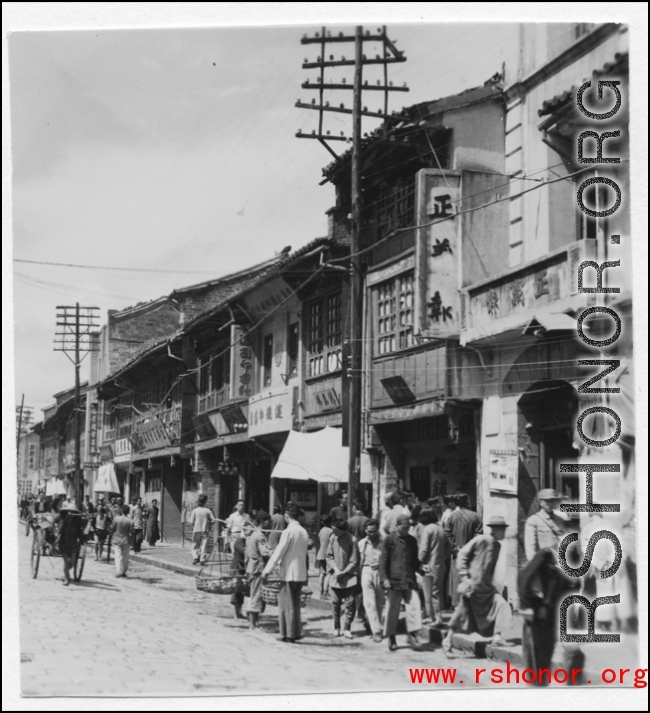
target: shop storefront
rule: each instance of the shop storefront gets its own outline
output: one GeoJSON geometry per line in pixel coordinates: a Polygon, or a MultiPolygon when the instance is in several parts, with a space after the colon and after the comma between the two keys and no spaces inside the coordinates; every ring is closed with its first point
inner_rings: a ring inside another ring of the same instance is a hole
{"type": "MultiPolygon", "coordinates": [[[[405,421],[377,424],[374,429],[377,435],[376,444],[388,454],[397,476],[391,487],[413,492],[421,502],[429,498],[452,493],[468,493],[473,506],[477,505],[476,470],[477,454],[475,419],[475,409],[467,406],[454,421],[448,414],[405,421]]],[[[386,483],[383,490],[390,490],[391,483],[386,483]]]]}

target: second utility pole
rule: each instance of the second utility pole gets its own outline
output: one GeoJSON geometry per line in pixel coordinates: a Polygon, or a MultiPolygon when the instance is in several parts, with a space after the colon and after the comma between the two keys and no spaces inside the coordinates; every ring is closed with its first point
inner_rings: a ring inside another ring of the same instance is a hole
{"type": "Polygon", "coordinates": [[[352,221],[350,274],[351,284],[350,304],[349,365],[349,457],[348,502],[349,515],[353,516],[352,508],[359,484],[361,428],[362,321],[363,311],[363,300],[360,246],[360,205],[361,197],[360,176],[361,106],[363,54],[363,28],[359,25],[355,29],[355,64],[352,121],[351,203],[352,221]]]}

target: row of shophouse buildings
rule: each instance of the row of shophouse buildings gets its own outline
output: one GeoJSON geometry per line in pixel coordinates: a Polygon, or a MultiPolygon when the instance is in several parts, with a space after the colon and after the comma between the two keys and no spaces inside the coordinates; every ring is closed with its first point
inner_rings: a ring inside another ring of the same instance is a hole
{"type": "MultiPolygon", "coordinates": [[[[336,483],[286,479],[275,469],[291,431],[313,434],[326,427],[338,429],[345,445],[350,379],[360,379],[363,393],[360,491],[377,513],[386,493],[401,487],[421,497],[466,491],[484,519],[502,514],[510,525],[501,568],[503,580],[513,591],[517,568],[523,560],[523,522],[537,507],[535,496],[540,488],[553,487],[575,501],[581,497],[580,475],[561,473],[558,465],[589,457],[575,435],[576,414],[597,397],[577,392],[591,370],[577,364],[580,358],[595,358],[576,336],[576,315],[605,296],[579,293],[577,271],[583,260],[631,262],[629,211],[625,205],[614,217],[621,244],[611,244],[608,219],[593,219],[576,209],[576,188],[600,168],[577,163],[576,136],[588,127],[575,102],[576,89],[588,80],[617,79],[627,97],[627,30],[619,25],[539,25],[521,27],[522,63],[472,90],[405,108],[401,120],[366,137],[361,153],[364,304],[363,368],[358,374],[349,368],[350,151],[323,169],[324,179],[335,186],[336,202],[327,214],[328,233],[293,252],[287,248],[268,261],[234,274],[176,290],[169,295],[122,311],[109,311],[107,322],[96,335],[89,382],[84,385],[84,480],[87,493],[106,488],[107,479],[125,495],[160,501],[162,536],[171,543],[183,539],[186,514],[202,491],[221,520],[242,497],[248,510],[298,501],[311,528],[335,503],[336,483]]],[[[631,351],[631,286],[628,278],[611,278],[621,292],[606,296],[625,324],[621,338],[604,353],[625,365],[618,384],[630,410],[622,416],[623,434],[612,447],[623,466],[620,475],[599,480],[597,497],[623,504],[618,531],[626,533],[625,552],[634,553],[634,428],[631,351]]],[[[71,392],[63,392],[33,433],[40,441],[42,477],[60,480],[72,471],[71,392]]],[[[628,106],[625,102],[616,117],[598,130],[621,129],[621,138],[606,146],[622,163],[606,167],[628,196],[628,106]]],[[[592,334],[611,329],[594,319],[592,334]]]]}

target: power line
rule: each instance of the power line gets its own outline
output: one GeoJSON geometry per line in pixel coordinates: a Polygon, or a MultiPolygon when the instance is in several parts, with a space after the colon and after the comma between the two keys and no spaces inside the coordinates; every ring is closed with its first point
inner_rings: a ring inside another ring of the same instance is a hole
{"type": "Polygon", "coordinates": [[[215,271],[198,271],[165,269],[143,268],[137,268],[110,266],[94,265],[87,265],[55,262],[20,259],[14,258],[13,262],[55,266],[88,269],[94,269],[120,271],[142,272],[161,273],[190,274],[215,274],[215,271]]]}

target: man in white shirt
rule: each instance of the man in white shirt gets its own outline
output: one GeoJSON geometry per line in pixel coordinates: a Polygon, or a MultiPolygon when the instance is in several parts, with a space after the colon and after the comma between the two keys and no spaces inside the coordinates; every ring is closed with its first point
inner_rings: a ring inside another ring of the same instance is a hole
{"type": "Polygon", "coordinates": [[[285,511],[287,526],[282,532],[279,543],[272,554],[262,573],[262,581],[264,582],[277,565],[280,587],[278,595],[278,613],[281,641],[293,643],[301,637],[301,624],[300,595],[302,587],[308,580],[307,558],[309,537],[307,531],[298,523],[299,509],[296,505],[290,504],[285,511]]]}
{"type": "Polygon", "coordinates": [[[205,563],[207,559],[207,552],[208,538],[212,527],[216,520],[211,510],[204,506],[208,499],[204,493],[198,496],[198,506],[191,512],[189,521],[193,526],[193,542],[192,546],[193,564],[205,563]]]}
{"type": "Polygon", "coordinates": [[[252,524],[252,520],[248,514],[244,512],[245,505],[243,500],[238,500],[235,506],[235,510],[228,518],[226,522],[226,534],[230,539],[231,547],[234,547],[235,541],[244,537],[244,526],[247,524],[252,524]]]}
{"type": "Polygon", "coordinates": [[[379,577],[379,563],[381,552],[381,539],[379,529],[379,523],[374,519],[368,519],[365,524],[365,529],[367,536],[358,542],[359,556],[359,564],[363,601],[366,619],[372,633],[374,643],[380,643],[382,639],[381,615],[384,607],[385,594],[379,577]]]}
{"type": "Polygon", "coordinates": [[[382,516],[381,530],[382,536],[385,536],[395,532],[397,520],[400,515],[406,514],[405,509],[402,504],[403,500],[403,495],[398,491],[394,491],[386,500],[386,504],[389,509],[382,516]]]}

